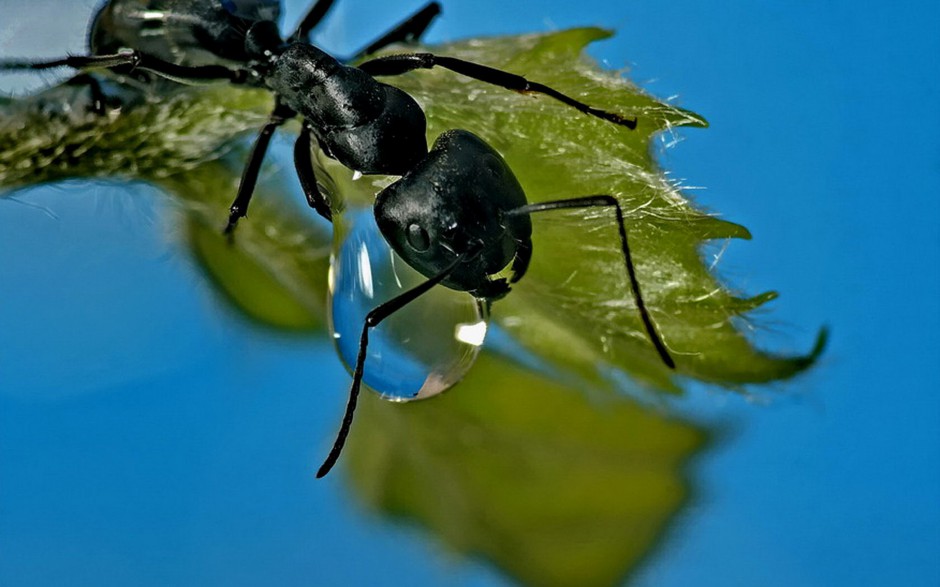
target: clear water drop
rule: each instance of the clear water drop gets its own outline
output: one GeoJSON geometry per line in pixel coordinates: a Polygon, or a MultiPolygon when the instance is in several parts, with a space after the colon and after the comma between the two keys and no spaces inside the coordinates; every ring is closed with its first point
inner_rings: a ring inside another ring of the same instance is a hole
{"type": "MultiPolygon", "coordinates": [[[[486,336],[487,322],[482,308],[471,295],[438,286],[415,300],[371,329],[363,379],[366,385],[391,401],[408,401],[430,397],[448,389],[460,380],[473,364],[486,336]]],[[[334,217],[334,241],[330,277],[330,328],[337,349],[348,370],[352,372],[366,315],[374,308],[427,280],[392,251],[377,228],[371,209],[346,210],[339,219],[334,217]]]]}

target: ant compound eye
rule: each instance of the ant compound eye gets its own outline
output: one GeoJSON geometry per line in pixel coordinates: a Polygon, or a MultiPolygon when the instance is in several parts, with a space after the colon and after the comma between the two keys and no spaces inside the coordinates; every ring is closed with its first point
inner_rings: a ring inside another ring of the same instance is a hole
{"type": "Polygon", "coordinates": [[[409,244],[415,251],[423,252],[429,249],[430,245],[430,238],[428,232],[418,224],[412,223],[407,230],[406,237],[409,244]]]}

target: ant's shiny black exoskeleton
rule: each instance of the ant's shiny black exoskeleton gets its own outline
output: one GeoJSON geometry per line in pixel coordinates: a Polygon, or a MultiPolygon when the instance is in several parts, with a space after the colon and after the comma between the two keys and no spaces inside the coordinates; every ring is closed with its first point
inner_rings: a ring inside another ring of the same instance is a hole
{"type": "MultiPolygon", "coordinates": [[[[281,38],[276,22],[280,6],[276,0],[111,0],[96,14],[90,37],[90,54],[43,62],[0,61],[1,69],[43,69],[64,66],[80,69],[105,68],[127,75],[154,75],[182,82],[219,80],[271,89],[276,106],[255,141],[224,231],[230,234],[241,217],[245,216],[267,147],[276,128],[298,115],[304,120],[294,150],[294,164],[309,205],[327,219],[333,218],[330,204],[319,191],[311,157],[314,139],[324,153],[354,171],[402,177],[377,194],[373,212],[382,235],[402,258],[428,280],[371,310],[364,321],[346,412],[336,442],[317,475],[324,476],[337,460],[350,428],[362,380],[370,329],[438,284],[470,294],[486,305],[503,297],[525,273],[532,255],[531,213],[573,208],[608,207],[615,211],[623,257],[638,311],[647,333],[662,361],[672,369],[675,365],[645,306],[629,249],[622,210],[614,196],[599,195],[530,204],[512,170],[489,144],[466,130],[447,130],[427,149],[425,114],[410,94],[377,81],[375,76],[393,76],[424,68],[441,67],[486,83],[523,93],[545,94],[585,113],[633,129],[637,120],[588,106],[556,90],[514,74],[464,60],[427,53],[401,54],[374,58],[351,67],[307,42],[308,36],[333,4],[333,0],[318,0],[287,40],[281,38]]],[[[417,40],[440,10],[433,1],[358,54],[366,55],[393,43],[417,40]]]]}

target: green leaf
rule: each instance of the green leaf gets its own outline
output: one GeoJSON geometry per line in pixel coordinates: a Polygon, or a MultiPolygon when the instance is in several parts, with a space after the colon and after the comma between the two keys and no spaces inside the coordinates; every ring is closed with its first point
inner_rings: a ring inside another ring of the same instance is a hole
{"type": "Polygon", "coordinates": [[[682,471],[689,457],[703,448],[708,435],[692,425],[644,410],[623,398],[590,399],[577,388],[525,370],[491,354],[484,354],[461,386],[435,400],[398,405],[368,395],[364,399],[346,456],[355,490],[372,508],[427,526],[455,551],[488,559],[526,585],[616,585],[656,545],[672,515],[689,499],[690,487],[682,471]]]}
{"type": "MultiPolygon", "coordinates": [[[[771,292],[753,297],[740,297],[718,281],[703,262],[701,248],[706,240],[751,237],[745,228],[697,210],[660,171],[649,144],[653,135],[680,126],[706,127],[705,119],[646,95],[615,73],[602,70],[582,52],[587,43],[610,36],[604,29],[586,28],[548,34],[466,41],[433,48],[434,53],[468,59],[525,75],[589,104],[639,119],[635,132],[579,112],[545,96],[523,96],[443,70],[386,79],[415,96],[428,113],[430,138],[449,128],[465,128],[483,137],[498,149],[516,173],[531,202],[597,194],[615,194],[625,211],[629,238],[644,298],[683,376],[732,387],[790,377],[809,366],[823,346],[823,335],[810,355],[786,358],[759,351],[740,329],[742,316],[776,296],[771,292]]],[[[571,370],[596,384],[608,384],[619,370],[658,390],[678,391],[670,370],[660,361],[641,324],[623,266],[613,213],[592,210],[534,216],[534,257],[528,273],[509,296],[494,305],[494,319],[518,341],[550,364],[571,370]]],[[[348,169],[323,161],[338,186],[334,200],[346,199],[346,205],[369,205],[383,181],[352,181],[348,169]]]]}
{"type": "Polygon", "coordinates": [[[229,160],[206,163],[188,173],[165,178],[156,182],[186,205],[181,223],[186,229],[187,242],[205,273],[224,296],[247,317],[266,326],[286,330],[322,332],[325,328],[327,289],[326,275],[329,265],[331,238],[327,227],[309,223],[298,209],[277,196],[288,188],[277,178],[263,178],[259,184],[252,209],[252,220],[258,218],[261,222],[244,222],[239,226],[237,239],[231,240],[222,234],[224,213],[232,199],[233,179],[240,175],[241,157],[235,162],[229,160]]]}

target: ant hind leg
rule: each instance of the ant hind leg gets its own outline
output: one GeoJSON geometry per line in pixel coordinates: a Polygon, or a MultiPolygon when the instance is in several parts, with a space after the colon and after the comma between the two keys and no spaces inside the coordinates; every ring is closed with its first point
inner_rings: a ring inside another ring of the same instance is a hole
{"type": "Polygon", "coordinates": [[[491,84],[523,94],[540,94],[548,96],[578,110],[583,113],[632,129],[636,128],[637,120],[590,106],[541,83],[530,81],[522,76],[484,65],[456,58],[435,55],[430,53],[412,53],[386,56],[367,61],[357,66],[372,76],[395,76],[419,69],[431,69],[435,67],[441,67],[482,82],[491,84]]]}
{"type": "Polygon", "coordinates": [[[309,10],[298,25],[296,29],[288,38],[288,42],[309,41],[309,35],[319,24],[328,12],[334,3],[334,0],[318,0],[309,10]]]}
{"type": "Polygon", "coordinates": [[[440,3],[433,1],[427,4],[395,27],[356,53],[354,57],[346,62],[354,61],[378,51],[396,43],[417,43],[441,11],[440,3]]]}
{"type": "Polygon", "coordinates": [[[294,162],[296,171],[307,200],[308,205],[328,221],[332,221],[332,209],[328,200],[319,189],[312,161],[312,132],[309,126],[304,124],[294,146],[294,162]]]}

